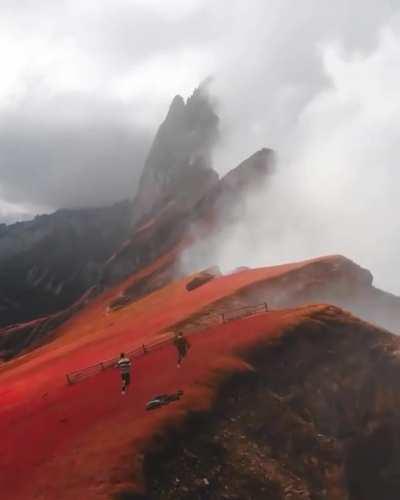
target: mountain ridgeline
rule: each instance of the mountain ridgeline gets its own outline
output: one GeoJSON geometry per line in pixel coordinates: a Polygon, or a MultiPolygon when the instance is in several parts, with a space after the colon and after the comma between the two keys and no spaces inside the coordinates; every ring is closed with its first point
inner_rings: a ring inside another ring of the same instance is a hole
{"type": "MultiPolygon", "coordinates": [[[[72,210],[60,210],[51,215],[39,216],[31,221],[0,227],[0,327],[7,327],[0,331],[0,355],[5,360],[50,340],[59,326],[84,306],[94,296],[141,273],[142,277],[123,287],[121,294],[109,304],[111,308],[124,306],[165,285],[178,277],[195,270],[181,267],[181,253],[239,221],[246,198],[261,189],[266,190],[272,175],[278,175],[275,153],[267,147],[257,151],[221,178],[212,167],[212,152],[219,138],[219,120],[206,89],[200,86],[186,101],[180,96],[176,96],[156,134],[143,169],[137,193],[133,199],[108,207],[72,210]]],[[[372,275],[347,259],[328,264],[313,264],[311,273],[295,277],[290,282],[268,285],[271,294],[265,290],[251,300],[267,300],[277,307],[284,307],[322,300],[346,307],[363,317],[395,330],[400,328],[399,308],[400,298],[373,288],[372,275]]]]}

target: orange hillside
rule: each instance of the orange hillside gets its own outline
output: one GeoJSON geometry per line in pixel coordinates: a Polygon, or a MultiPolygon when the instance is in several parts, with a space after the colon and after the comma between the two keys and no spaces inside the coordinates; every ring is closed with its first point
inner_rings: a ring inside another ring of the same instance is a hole
{"type": "Polygon", "coordinates": [[[120,396],[118,374],[112,369],[74,386],[66,386],[65,373],[92,364],[155,339],[161,332],[205,307],[256,282],[274,278],[310,263],[302,263],[243,271],[234,275],[220,277],[193,291],[187,292],[185,286],[189,278],[175,282],[116,312],[108,312],[107,306],[128,283],[104,294],[64,325],[53,342],[3,367],[0,377],[0,391],[2,402],[0,417],[0,430],[5,437],[0,446],[1,492],[4,499],[24,498],[63,499],[79,497],[79,492],[84,490],[86,499],[109,498],[110,493],[126,486],[139,487],[138,465],[134,459],[166,420],[183,418],[185,409],[210,404],[212,391],[198,384],[207,380],[217,365],[226,372],[245,368],[238,358],[232,357],[237,348],[252,344],[261,338],[277,336],[297,316],[310,313],[312,309],[295,313],[275,312],[216,326],[193,336],[190,358],[181,370],[176,370],[174,348],[167,346],[139,359],[134,370],[133,390],[125,400],[120,396]],[[150,415],[144,412],[145,402],[156,393],[172,391],[180,388],[186,391],[182,402],[150,415]],[[128,481],[134,468],[136,472],[133,482],[128,481]],[[26,446],[27,435],[30,445],[26,446]]]}

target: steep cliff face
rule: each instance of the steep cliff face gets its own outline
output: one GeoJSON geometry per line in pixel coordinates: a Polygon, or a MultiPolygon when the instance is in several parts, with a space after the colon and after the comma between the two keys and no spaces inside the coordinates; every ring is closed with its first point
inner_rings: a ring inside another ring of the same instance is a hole
{"type": "Polygon", "coordinates": [[[218,118],[214,111],[204,88],[199,87],[185,103],[181,96],[176,96],[172,102],[166,118],[158,130],[144,167],[133,209],[133,224],[146,221],[146,217],[153,215],[171,200],[183,211],[189,210],[197,201],[203,197],[218,180],[218,176],[211,166],[211,153],[218,137],[218,118]]]}
{"type": "Polygon", "coordinates": [[[276,160],[274,151],[267,148],[263,148],[252,155],[226,174],[221,181],[221,190],[227,193],[231,192],[235,194],[240,194],[247,189],[259,187],[264,182],[266,178],[274,173],[276,160]]]}
{"type": "Polygon", "coordinates": [[[274,150],[263,148],[244,160],[236,167],[231,170],[198,202],[191,216],[192,234],[199,233],[199,239],[225,229],[231,224],[235,223],[240,217],[247,198],[253,195],[259,190],[265,189],[270,178],[275,174],[276,160],[274,150]]]}
{"type": "Polygon", "coordinates": [[[126,202],[109,207],[96,209],[68,210],[61,210],[51,215],[41,216],[31,221],[7,226],[0,236],[0,326],[13,323],[28,321],[36,317],[52,313],[70,305],[82,295],[86,290],[97,282],[101,269],[114,250],[126,237],[129,228],[131,207],[130,203],[126,202]]]}

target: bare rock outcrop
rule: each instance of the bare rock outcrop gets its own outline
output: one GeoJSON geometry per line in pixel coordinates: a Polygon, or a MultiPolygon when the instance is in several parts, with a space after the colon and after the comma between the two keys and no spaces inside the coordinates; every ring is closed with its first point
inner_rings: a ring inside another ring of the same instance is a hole
{"type": "Polygon", "coordinates": [[[211,154],[218,137],[218,125],[219,121],[204,87],[199,87],[185,103],[184,99],[179,95],[174,98],[164,121],[159,128],[146,161],[133,207],[133,225],[143,223],[149,216],[154,216],[172,199],[182,211],[190,210],[211,188],[218,180],[218,176],[211,166],[211,154]]]}

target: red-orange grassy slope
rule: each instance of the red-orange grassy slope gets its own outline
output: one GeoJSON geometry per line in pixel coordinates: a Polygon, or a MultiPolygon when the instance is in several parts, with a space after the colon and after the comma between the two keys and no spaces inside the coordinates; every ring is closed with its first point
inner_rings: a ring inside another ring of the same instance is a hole
{"type": "Polygon", "coordinates": [[[185,409],[209,404],[212,394],[209,378],[216,366],[227,371],[238,369],[242,366],[238,358],[232,358],[233,351],[260,338],[279,335],[295,313],[275,312],[211,328],[192,337],[193,346],[186,364],[179,371],[176,367],[175,353],[171,345],[138,360],[135,367],[131,394],[123,398],[119,391],[119,374],[113,370],[107,371],[91,379],[71,387],[66,386],[64,377],[66,372],[115,356],[120,351],[139,345],[157,336],[161,330],[195,313],[203,307],[256,281],[272,278],[303,265],[299,264],[244,271],[234,275],[218,278],[194,291],[188,293],[185,288],[186,279],[175,283],[115,313],[107,313],[106,308],[114,294],[108,293],[98,299],[78,316],[63,327],[61,334],[54,342],[10,365],[0,375],[0,392],[2,404],[0,411],[0,490],[4,499],[24,498],[63,499],[79,497],[79,492],[85,491],[85,498],[108,498],[110,492],[117,490],[131,477],[130,483],[140,486],[139,465],[132,477],[136,456],[166,420],[183,418],[185,409]],[[180,402],[152,414],[144,412],[145,402],[156,393],[172,391],[180,388],[186,391],[185,398],[180,402]]]}

